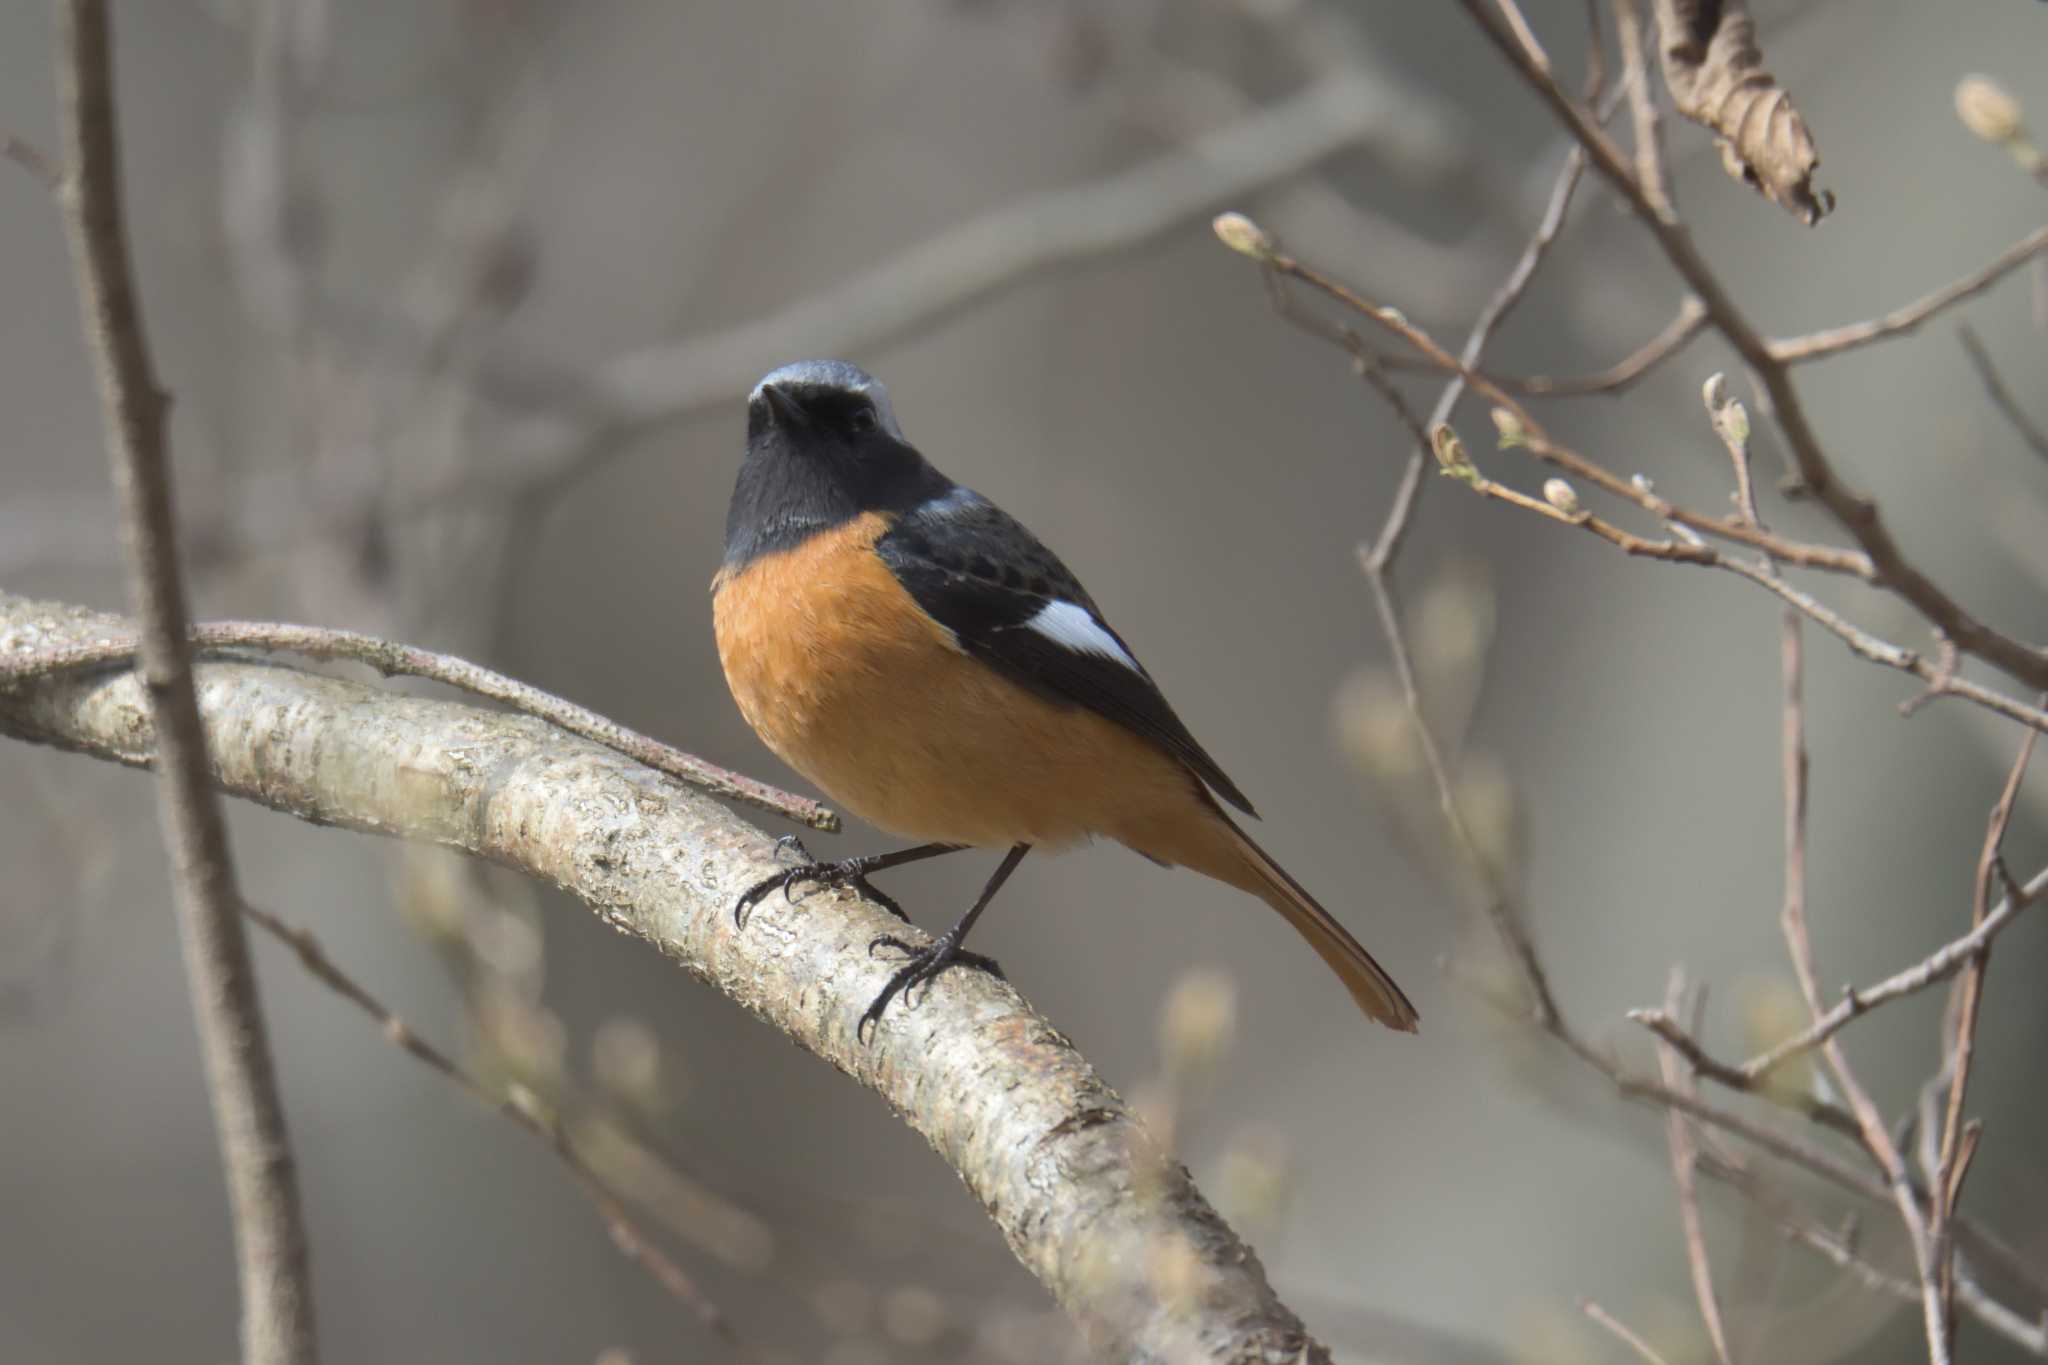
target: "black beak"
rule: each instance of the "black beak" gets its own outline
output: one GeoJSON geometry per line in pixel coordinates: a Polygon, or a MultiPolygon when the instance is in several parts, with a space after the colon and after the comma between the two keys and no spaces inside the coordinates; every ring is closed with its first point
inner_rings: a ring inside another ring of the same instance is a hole
{"type": "Polygon", "coordinates": [[[776,425],[791,426],[803,424],[806,415],[794,398],[780,386],[773,383],[761,385],[760,393],[776,425]]]}

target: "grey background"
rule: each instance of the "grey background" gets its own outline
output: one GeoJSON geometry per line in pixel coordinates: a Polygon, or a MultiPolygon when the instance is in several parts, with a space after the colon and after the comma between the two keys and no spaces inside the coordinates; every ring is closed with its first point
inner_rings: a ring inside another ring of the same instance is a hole
{"type": "MultiPolygon", "coordinates": [[[[1164,149],[1147,52],[1266,101],[1303,84],[1316,59],[1365,63],[1442,142],[1333,157],[1318,180],[1233,204],[1450,341],[1508,268],[1563,152],[1534,103],[1452,6],[945,4],[400,3],[310,6],[268,57],[244,4],[130,0],[116,7],[132,220],[152,336],[168,387],[201,615],[282,617],[386,633],[471,656],[723,763],[786,782],[724,695],[706,599],[743,420],[738,399],[634,435],[587,472],[507,502],[488,475],[561,413],[542,384],[480,396],[486,372],[580,374],[629,349],[745,323],[846,278],[969,216],[1138,163],[1164,149]],[[267,201],[246,138],[258,72],[284,70],[288,195],[267,201]],[[450,469],[478,471],[475,492],[423,507],[416,490],[450,469]],[[467,288],[481,255],[505,292],[467,288]],[[373,516],[333,523],[370,488],[373,516]]],[[[1348,763],[1331,712],[1346,677],[1387,661],[1352,554],[1380,516],[1406,445],[1336,353],[1275,319],[1252,271],[1194,220],[1159,242],[1017,287],[851,358],[884,376],[912,440],[1058,547],[1266,818],[1260,838],[1359,931],[1420,1005],[1418,1040],[1375,1031],[1261,908],[1110,848],[1028,863],[976,939],[1118,1085],[1139,1090],[1160,1074],[1159,1002],[1191,967],[1227,967],[1238,991],[1235,1048],[1185,1116],[1183,1156],[1225,1198],[1245,1152],[1283,1153],[1291,1196],[1250,1227],[1283,1293],[1350,1360],[1612,1359],[1573,1301],[1596,1297],[1683,1359],[1700,1358],[1659,1123],[1496,1016],[1438,967],[1491,961],[1460,898],[1411,847],[1430,810],[1348,763]]],[[[1488,585],[1450,601],[1492,622],[1483,685],[1443,684],[1470,770],[1509,777],[1535,934],[1575,1017],[1647,1064],[1622,1010],[1658,1001],[1673,961],[1713,984],[1710,1036],[1729,1054],[1788,976],[1778,935],[1776,608],[1735,580],[1641,562],[1431,479],[1402,576],[1413,604],[1443,582],[1488,585]]],[[[84,760],[14,747],[0,761],[0,1361],[226,1360],[235,1318],[228,1230],[146,781],[84,760]]],[[[673,1243],[748,1339],[775,1360],[1018,1359],[1045,1303],[941,1164],[871,1099],[572,905],[545,904],[541,995],[577,1073],[605,1019],[630,1015],[659,1040],[675,1102],[644,1130],[677,1166],[765,1222],[777,1253],[751,1271],[673,1243]],[[930,1348],[894,1340],[879,1306],[905,1285],[936,1292],[948,1326],[930,1348]]],[[[724,1349],[622,1257],[546,1150],[403,1059],[268,943],[258,949],[310,1211],[322,1333],[330,1361],[719,1359],[724,1349]]],[[[2048,109],[2040,6],[1984,0],[1945,6],[1765,4],[1766,49],[1814,128],[1840,212],[1810,233],[1726,179],[1698,129],[1671,128],[1679,195],[1702,245],[1767,332],[1793,334],[1887,310],[1974,267],[2042,219],[2041,191],[1954,121],[1954,81],[1981,69],[2048,109]]],[[[1967,920],[1970,866],[2015,736],[1951,702],[1897,719],[1911,686],[1811,635],[1812,920],[1827,981],[1869,980],[1921,955],[1967,920]]],[[[1801,371],[1800,385],[1840,467],[1877,495],[1917,560],[1997,624],[2048,638],[2042,467],[1983,401],[1945,319],[1918,336],[1801,371]]],[[[65,246],[47,195],[13,166],[0,179],[1,572],[9,589],[118,608],[121,585],[65,246]]],[[[394,907],[433,879],[385,844],[236,808],[235,846],[250,897],[296,919],[427,1035],[455,1042],[475,1023],[442,957],[394,907]]],[[[1664,323],[1680,292],[1614,198],[1589,185],[1564,247],[1492,354],[1503,372],[1572,372],[1608,364],[1664,323]]],[[[1988,1125],[1967,1201],[2039,1258],[2048,1256],[2039,1056],[2045,931],[2038,916],[2000,941],[1972,1104],[1988,1125]]],[[[1915,1315],[1824,1273],[1711,1188],[1711,1223],[1739,1335],[1777,1359],[1916,1359],[1915,1315]]],[[[1725,496],[1725,469],[1695,395],[1728,355],[1702,342],[1631,396],[1548,408],[1581,447],[1703,509],[1725,496]]],[[[55,145],[46,6],[0,6],[0,129],[55,145]]],[[[1850,1053],[1894,1112],[1935,1063],[1933,995],[1858,1026],[1850,1053]]],[[[2024,400],[2038,388],[2044,352],[2022,276],[1967,308],[2024,400]]],[[[988,870],[961,857],[890,882],[926,926],[945,923],[988,870]]],[[[1487,469],[1532,491],[1541,480],[1466,410],[1460,424],[1487,469]]],[[[1530,7],[1562,67],[1578,68],[1580,6],[1530,7]]],[[[2014,824],[2015,867],[2031,869],[2047,847],[2040,780],[2014,824]]],[[[1924,646],[1911,621],[1866,594],[1839,597],[1876,630],[1924,646]]],[[[1869,1213],[1871,1254],[1903,1265],[1885,1214],[1869,1213]]],[[[1772,502],[1779,524],[1819,535],[1817,516],[1772,502]]],[[[817,851],[881,846],[858,828],[817,851]]],[[[1968,1355],[2001,1358],[1968,1322],[1968,1355]]]]}

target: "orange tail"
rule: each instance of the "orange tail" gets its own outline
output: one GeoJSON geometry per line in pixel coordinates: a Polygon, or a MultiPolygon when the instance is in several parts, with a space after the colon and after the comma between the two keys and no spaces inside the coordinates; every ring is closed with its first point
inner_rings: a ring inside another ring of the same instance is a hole
{"type": "Polygon", "coordinates": [[[1419,1019],[1414,1007],[1390,976],[1342,925],[1206,796],[1203,803],[1214,826],[1204,820],[1199,842],[1188,838],[1190,821],[1174,821],[1171,835],[1157,826],[1147,832],[1155,837],[1123,840],[1133,848],[1157,860],[1186,866],[1259,897],[1280,913],[1339,977],[1362,1010],[1372,1019],[1392,1029],[1415,1033],[1419,1019]]]}

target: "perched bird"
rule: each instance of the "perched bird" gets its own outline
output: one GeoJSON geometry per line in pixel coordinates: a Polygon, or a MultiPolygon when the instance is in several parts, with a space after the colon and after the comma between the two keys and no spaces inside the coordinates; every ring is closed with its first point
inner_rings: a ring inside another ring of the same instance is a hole
{"type": "Polygon", "coordinates": [[[882,938],[907,959],[867,1011],[861,1028],[878,1021],[893,996],[958,962],[994,967],[961,947],[974,922],[1030,848],[1062,849],[1098,836],[1116,840],[1157,863],[1187,867],[1255,895],[1279,911],[1336,973],[1368,1016],[1396,1030],[1414,1031],[1418,1017],[1402,991],[1347,930],[1235,824],[1221,803],[1254,815],[1249,801],[1194,738],[1073,573],[1026,528],[982,496],[942,475],[904,437],[882,383],[843,361],[805,361],[765,376],[748,399],[747,448],[728,513],[723,562],[713,581],[715,629],[723,670],[744,718],[775,753],[855,815],[918,845],[898,852],[797,867],[748,889],[739,916],[772,890],[806,882],[859,885],[901,916],[901,910],[867,884],[869,873],[968,847],[1008,851],[967,914],[925,949],[882,938]]]}

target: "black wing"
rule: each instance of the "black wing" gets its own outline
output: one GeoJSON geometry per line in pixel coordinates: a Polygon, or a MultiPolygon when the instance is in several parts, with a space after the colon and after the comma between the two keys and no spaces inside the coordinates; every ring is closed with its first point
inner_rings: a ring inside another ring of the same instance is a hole
{"type": "Polygon", "coordinates": [[[1164,749],[1185,764],[1223,800],[1254,816],[1251,804],[1192,735],[1068,568],[1022,524],[969,489],[958,488],[907,513],[877,542],[876,551],[920,606],[956,636],[964,650],[1031,691],[1065,705],[1083,705],[1164,749]]]}

